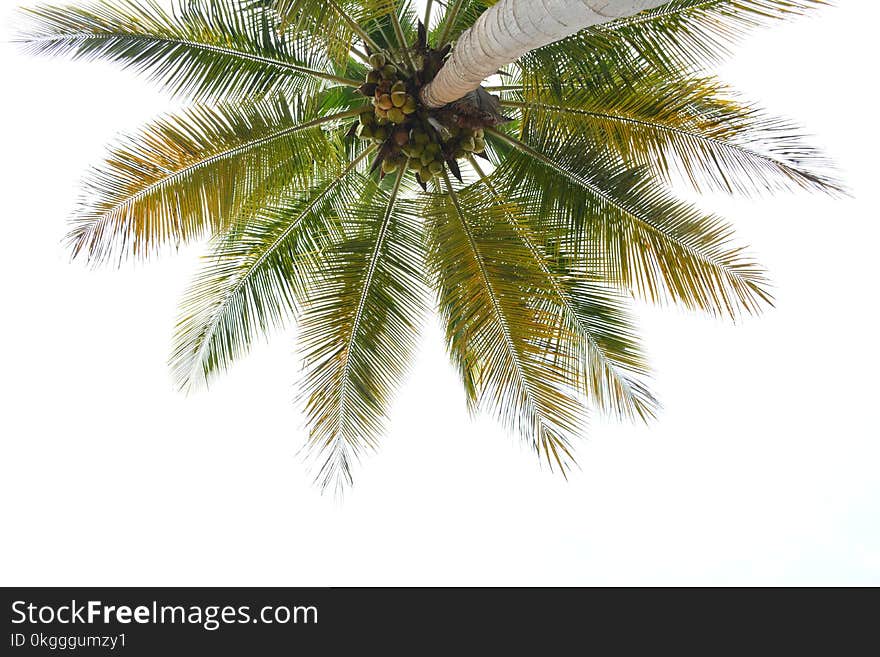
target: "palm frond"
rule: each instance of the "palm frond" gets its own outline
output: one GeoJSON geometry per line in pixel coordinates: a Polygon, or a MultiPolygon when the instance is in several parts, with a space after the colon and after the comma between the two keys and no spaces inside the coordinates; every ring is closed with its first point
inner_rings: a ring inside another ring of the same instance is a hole
{"type": "Polygon", "coordinates": [[[391,9],[385,15],[366,22],[369,27],[369,33],[381,48],[399,53],[400,59],[399,63],[405,63],[410,54],[403,44],[410,46],[414,43],[417,29],[418,17],[414,0],[391,0],[391,9]],[[400,32],[398,32],[397,26],[401,27],[400,32]]]}
{"type": "MultiPolygon", "coordinates": [[[[542,297],[545,313],[559,315],[562,329],[568,337],[573,352],[569,355],[580,367],[579,377],[584,391],[592,403],[604,412],[621,418],[646,420],[655,416],[658,404],[644,380],[649,376],[648,367],[633,326],[633,322],[619,293],[601,282],[570,271],[565,267],[564,258],[556,257],[529,227],[539,222],[528,216],[531,208],[529,203],[507,203],[477,161],[471,156],[470,163],[497,203],[504,208],[504,216],[551,286],[553,296],[542,297]]],[[[548,345],[548,353],[558,354],[564,342],[548,345]]]]}
{"type": "Polygon", "coordinates": [[[312,453],[321,463],[316,479],[323,488],[351,483],[353,465],[365,451],[374,448],[383,431],[388,407],[406,371],[427,305],[424,271],[423,243],[417,217],[401,199],[405,169],[400,169],[389,192],[374,186],[365,198],[339,210],[344,237],[323,250],[321,273],[311,282],[301,320],[299,338],[306,371],[303,387],[312,453]]]}
{"type": "Polygon", "coordinates": [[[446,44],[455,42],[479,17],[487,9],[498,2],[498,0],[449,0],[446,4],[445,10],[442,14],[436,28],[432,34],[431,41],[438,49],[446,44]]]}
{"type": "Polygon", "coordinates": [[[734,45],[754,28],[807,13],[811,10],[831,3],[825,0],[673,0],[667,4],[624,18],[586,29],[566,39],[527,54],[519,63],[522,68],[542,77],[549,82],[558,76],[573,77],[583,80],[619,75],[629,78],[631,73],[646,66],[675,74],[716,64],[728,55],[734,45]]]}
{"type": "Polygon", "coordinates": [[[280,28],[284,33],[309,35],[323,42],[332,60],[339,63],[343,62],[349,57],[352,50],[359,41],[372,50],[378,50],[379,46],[369,33],[371,23],[389,15],[395,11],[395,0],[326,0],[318,3],[313,0],[269,0],[274,6],[280,18],[280,28]]]}
{"type": "Polygon", "coordinates": [[[679,67],[684,63],[700,67],[717,63],[730,53],[730,47],[738,42],[751,30],[774,22],[804,15],[815,9],[833,4],[832,0],[673,0],[669,3],[635,15],[615,20],[596,27],[595,31],[614,45],[627,46],[640,57],[649,57],[652,61],[670,68],[679,67]]]}
{"type": "Polygon", "coordinates": [[[796,187],[835,194],[843,191],[842,184],[835,178],[832,165],[818,150],[809,146],[798,128],[788,121],[769,115],[755,105],[738,101],[727,89],[711,78],[678,78],[667,75],[640,75],[629,83],[587,85],[558,93],[556,89],[526,83],[521,88],[521,100],[503,100],[502,105],[555,130],[588,136],[596,145],[609,148],[630,164],[649,166],[669,180],[672,172],[688,180],[698,191],[707,188],[749,195],[758,192],[796,187]]]}
{"type": "Polygon", "coordinates": [[[563,329],[578,337],[572,341],[572,355],[580,365],[583,390],[595,408],[609,416],[627,420],[638,420],[646,422],[656,417],[660,404],[647,385],[650,372],[627,300],[614,288],[600,280],[591,280],[584,276],[570,274],[559,285],[560,308],[565,322],[563,329]]]}
{"type": "Polygon", "coordinates": [[[332,164],[336,152],[321,126],[357,114],[356,108],[316,119],[312,104],[292,103],[279,99],[253,103],[198,106],[153,122],[136,135],[124,137],[111,150],[104,164],[92,171],[85,184],[81,203],[68,238],[74,255],[82,254],[95,263],[128,256],[145,257],[161,249],[223,230],[233,220],[238,209],[257,194],[269,195],[273,190],[313,168],[315,160],[332,164]]]}
{"type": "Polygon", "coordinates": [[[629,168],[577,135],[563,138],[536,128],[533,123],[525,126],[527,133],[521,139],[493,130],[493,137],[506,142],[518,152],[509,156],[500,168],[499,180],[503,180],[510,189],[518,188],[537,197],[545,217],[558,217],[562,224],[551,229],[555,234],[567,234],[572,257],[582,263],[589,273],[597,274],[613,284],[620,285],[657,304],[672,301],[690,309],[736,318],[743,313],[756,313],[771,300],[763,270],[747,256],[742,248],[731,245],[733,229],[721,219],[675,199],[641,170],[629,168]],[[589,269],[601,263],[602,270],[589,272],[589,269]]]}
{"type": "Polygon", "coordinates": [[[146,74],[172,93],[199,100],[237,99],[248,96],[283,93],[289,96],[312,93],[326,85],[359,86],[361,82],[336,75],[330,68],[325,55],[305,42],[287,38],[276,29],[276,14],[260,6],[246,12],[237,0],[175,0],[173,11],[166,11],[154,0],[95,0],[82,6],[40,6],[20,10],[25,21],[16,40],[31,54],[64,55],[87,60],[101,59],[121,63],[127,68],[146,74]]]}
{"type": "Polygon", "coordinates": [[[365,149],[347,165],[335,172],[332,164],[312,170],[314,179],[305,189],[299,184],[287,187],[274,201],[251,208],[248,217],[216,240],[216,245],[182,302],[171,362],[174,377],[182,389],[191,389],[228,369],[232,362],[246,353],[254,340],[284,326],[304,300],[309,279],[320,266],[320,255],[338,231],[339,206],[351,206],[363,195],[367,180],[355,172],[375,148],[365,149]]]}
{"type": "Polygon", "coordinates": [[[447,174],[445,178],[447,194],[431,194],[424,212],[431,226],[429,259],[439,298],[440,311],[445,320],[449,351],[464,383],[472,410],[483,409],[493,414],[511,431],[521,436],[530,447],[564,472],[572,463],[571,442],[583,432],[585,409],[578,396],[578,363],[568,356],[571,352],[565,345],[571,338],[561,329],[557,314],[545,311],[543,300],[552,301],[554,294],[551,284],[504,216],[510,209],[495,202],[492,194],[477,185],[456,192],[447,174]],[[548,345],[561,346],[554,352],[548,345]]]}

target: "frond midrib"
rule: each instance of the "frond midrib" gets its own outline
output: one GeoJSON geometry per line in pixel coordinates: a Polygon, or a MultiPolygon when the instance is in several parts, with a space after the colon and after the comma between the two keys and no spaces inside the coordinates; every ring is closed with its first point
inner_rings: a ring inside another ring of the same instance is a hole
{"type": "Polygon", "coordinates": [[[359,86],[361,82],[341,77],[322,71],[280,60],[226,47],[180,38],[162,37],[154,35],[143,35],[120,32],[95,33],[91,32],[79,32],[69,34],[38,37],[21,39],[22,43],[48,43],[69,41],[100,40],[110,39],[171,44],[228,56],[253,62],[272,66],[345,84],[349,86],[359,86]]]}

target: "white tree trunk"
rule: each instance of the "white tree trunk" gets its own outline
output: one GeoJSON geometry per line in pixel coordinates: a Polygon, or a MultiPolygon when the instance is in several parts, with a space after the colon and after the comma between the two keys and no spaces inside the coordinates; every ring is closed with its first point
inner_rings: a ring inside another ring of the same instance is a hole
{"type": "Polygon", "coordinates": [[[429,107],[436,108],[458,100],[481,85],[484,80],[530,51],[566,38],[590,26],[666,4],[670,0],[502,0],[483,13],[473,26],[460,36],[450,58],[434,80],[422,90],[422,101],[429,107]]]}

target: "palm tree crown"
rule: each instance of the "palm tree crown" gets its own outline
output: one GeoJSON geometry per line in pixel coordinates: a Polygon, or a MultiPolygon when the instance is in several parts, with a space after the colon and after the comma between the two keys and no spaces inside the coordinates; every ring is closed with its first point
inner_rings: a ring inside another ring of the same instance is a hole
{"type": "Polygon", "coordinates": [[[353,462],[382,435],[390,401],[405,375],[425,315],[434,306],[443,318],[449,352],[474,410],[489,411],[563,473],[572,461],[572,442],[583,430],[587,405],[622,418],[649,420],[656,410],[647,367],[628,309],[628,296],[736,318],[771,303],[764,272],[733,239],[730,224],[674,197],[665,183],[683,178],[696,188],[744,194],[795,187],[834,193],[841,190],[827,161],[803,142],[798,129],[740,99],[704,70],[724,54],[726,44],[754,25],[803,13],[821,0],[680,0],[586,29],[521,56],[487,84],[450,104],[429,108],[424,91],[444,68],[459,39],[495,1],[320,0],[178,0],[170,11],[152,0],[92,0],[79,6],[41,6],[27,11],[21,41],[30,52],[115,61],[151,77],[192,104],[182,113],[163,117],[113,144],[104,163],[90,174],[68,238],[72,252],[96,264],[146,258],[184,242],[210,237],[210,251],[182,304],[171,361],[172,373],[184,390],[205,384],[246,352],[253,341],[296,318],[304,371],[301,391],[322,487],[351,482],[353,462]]]}

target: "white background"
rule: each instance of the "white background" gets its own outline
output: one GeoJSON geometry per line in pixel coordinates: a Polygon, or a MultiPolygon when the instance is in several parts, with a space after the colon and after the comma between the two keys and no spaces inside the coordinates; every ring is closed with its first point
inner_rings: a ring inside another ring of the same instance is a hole
{"type": "MultiPolygon", "coordinates": [[[[165,365],[178,299],[196,266],[197,248],[151,265],[96,271],[71,263],[60,244],[82,172],[102,156],[104,143],[174,105],[152,86],[110,65],[27,59],[3,43],[2,235],[0,251],[2,361],[0,487],[0,584],[13,585],[880,584],[880,441],[876,427],[877,377],[878,144],[875,87],[880,2],[841,0],[837,9],[757,33],[721,71],[723,77],[773,110],[805,124],[840,165],[855,197],[845,201],[795,194],[755,201],[703,198],[704,206],[727,214],[773,275],[779,304],[764,316],[735,326],[674,310],[638,309],[664,411],[650,427],[614,425],[597,418],[577,452],[582,469],[567,483],[537,466],[533,456],[487,419],[470,420],[435,322],[426,333],[419,357],[391,416],[393,428],[379,452],[361,466],[356,487],[340,502],[315,490],[297,454],[305,436],[292,402],[298,373],[291,333],[259,346],[209,393],[185,398],[174,391],[165,365]]],[[[3,1],[6,20],[14,3],[3,1]]]]}

